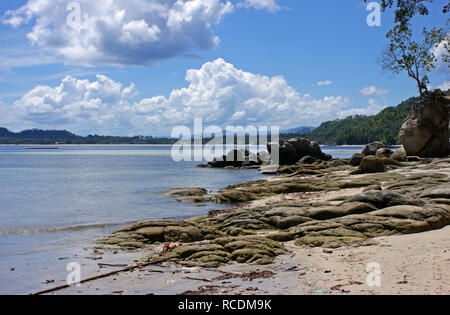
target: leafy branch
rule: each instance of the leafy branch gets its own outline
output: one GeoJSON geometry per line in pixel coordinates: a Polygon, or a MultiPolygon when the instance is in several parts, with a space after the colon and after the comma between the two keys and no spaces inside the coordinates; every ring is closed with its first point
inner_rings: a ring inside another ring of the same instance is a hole
{"type": "Polygon", "coordinates": [[[383,68],[398,74],[403,71],[407,72],[408,76],[416,82],[420,94],[422,97],[427,90],[429,82],[428,76],[425,74],[435,68],[435,64],[438,60],[432,50],[442,43],[447,51],[443,58],[444,62],[448,62],[449,56],[448,44],[449,36],[441,29],[434,28],[429,31],[423,28],[423,40],[419,42],[412,40],[412,32],[408,25],[397,24],[390,30],[386,36],[390,42],[388,48],[384,51],[380,62],[383,68]]]}

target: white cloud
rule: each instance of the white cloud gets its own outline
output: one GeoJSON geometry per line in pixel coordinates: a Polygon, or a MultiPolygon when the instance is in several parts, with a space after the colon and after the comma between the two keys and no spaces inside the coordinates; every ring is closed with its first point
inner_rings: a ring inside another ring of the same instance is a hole
{"type": "Polygon", "coordinates": [[[364,87],[359,93],[362,95],[367,96],[383,96],[389,93],[389,90],[375,87],[375,86],[364,87]]]}
{"type": "Polygon", "coordinates": [[[325,81],[320,81],[316,84],[319,86],[325,86],[330,85],[334,82],[327,80],[325,81]]]}
{"type": "Polygon", "coordinates": [[[59,86],[53,88],[48,86],[38,86],[27,93],[12,106],[11,110],[18,119],[18,130],[27,127],[63,128],[72,129],[81,132],[89,132],[91,128],[93,132],[105,130],[105,132],[121,132],[124,126],[120,113],[129,100],[137,94],[133,84],[127,87],[105,76],[97,75],[97,81],[79,80],[69,76],[65,77],[59,86]]]}
{"type": "Polygon", "coordinates": [[[13,121],[12,117],[11,117],[13,113],[8,107],[1,99],[0,102],[0,127],[5,127],[5,125],[12,122],[13,121]]]}
{"type": "MultiPolygon", "coordinates": [[[[199,69],[187,70],[186,79],[189,86],[174,90],[166,97],[161,95],[136,101],[136,90],[132,84],[127,87],[105,76],[97,76],[97,81],[81,80],[68,76],[57,87],[37,86],[9,107],[9,112],[14,113],[15,129],[32,128],[64,128],[80,134],[92,133],[130,135],[139,133],[150,135],[169,135],[173,127],[180,125],[192,126],[194,118],[203,118],[204,125],[217,125],[221,127],[242,125],[269,126],[279,126],[283,129],[307,125],[317,125],[324,121],[349,115],[354,112],[372,112],[378,109],[374,103],[366,109],[345,110],[349,104],[349,100],[341,96],[329,96],[322,99],[315,98],[308,94],[301,95],[280,76],[270,77],[243,71],[221,59],[206,63],[199,69]]],[[[0,126],[4,122],[0,118],[0,126]]]]}
{"type": "Polygon", "coordinates": [[[445,92],[446,91],[449,89],[450,89],[450,82],[449,80],[445,80],[447,81],[444,81],[441,85],[437,86],[437,89],[439,89],[445,92]]]}
{"type": "Polygon", "coordinates": [[[32,44],[49,53],[63,56],[67,63],[86,66],[113,65],[147,65],[166,58],[188,55],[197,49],[205,50],[214,49],[220,41],[211,28],[221,22],[225,16],[233,11],[233,6],[230,1],[212,0],[100,0],[96,1],[78,0],[81,10],[81,22],[78,28],[67,24],[67,16],[72,13],[67,10],[67,6],[72,0],[49,1],[45,0],[29,0],[25,5],[14,11],[7,11],[2,22],[15,27],[29,23],[34,25],[28,37],[32,44]]]}
{"type": "Polygon", "coordinates": [[[277,4],[277,0],[246,0],[237,4],[237,7],[252,8],[259,10],[267,10],[271,12],[275,12],[281,9],[281,7],[277,4]]]}
{"type": "Polygon", "coordinates": [[[342,111],[339,116],[339,118],[344,118],[350,116],[359,115],[363,115],[367,116],[374,115],[386,108],[386,106],[378,104],[375,99],[371,98],[368,100],[369,106],[366,108],[354,108],[342,111]]]}
{"type": "Polygon", "coordinates": [[[238,69],[221,59],[211,62],[205,63],[200,69],[189,70],[186,76],[189,86],[185,88],[172,91],[168,97],[160,96],[144,99],[128,108],[135,114],[135,123],[139,125],[152,124],[162,125],[168,122],[173,124],[190,125],[196,117],[203,117],[204,123],[218,125],[223,127],[229,124],[234,125],[248,125],[248,124],[291,127],[307,124],[317,124],[328,118],[329,119],[335,118],[337,113],[348,104],[348,99],[340,96],[333,96],[322,99],[316,99],[309,95],[301,95],[289,85],[282,76],[269,77],[251,73],[238,69]]]}
{"type": "MultiPolygon", "coordinates": [[[[449,53],[446,47],[447,46],[449,45],[448,40],[444,40],[436,47],[432,48],[432,50],[431,50],[437,59],[437,61],[434,66],[436,66],[435,71],[448,74],[447,73],[449,72],[449,68],[448,63],[444,62],[443,58],[445,57],[443,56],[447,56],[447,58],[450,58],[449,53]]],[[[448,39],[450,35],[447,35],[448,39]]]]}

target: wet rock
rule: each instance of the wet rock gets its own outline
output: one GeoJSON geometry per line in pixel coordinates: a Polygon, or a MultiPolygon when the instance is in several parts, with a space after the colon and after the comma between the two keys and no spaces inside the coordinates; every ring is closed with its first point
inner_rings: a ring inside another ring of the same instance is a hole
{"type": "Polygon", "coordinates": [[[327,166],[331,167],[335,167],[344,166],[348,164],[349,163],[345,161],[340,159],[336,159],[329,161],[327,164],[327,166]]]}
{"type": "Polygon", "coordinates": [[[176,201],[188,203],[201,203],[208,202],[209,200],[209,198],[200,196],[188,196],[184,197],[179,197],[175,198],[176,201]]]}
{"type": "Polygon", "coordinates": [[[440,199],[450,199],[450,186],[447,185],[442,187],[429,189],[423,192],[419,197],[421,198],[440,199]]]}
{"type": "Polygon", "coordinates": [[[211,197],[212,202],[227,204],[239,204],[254,200],[259,199],[258,195],[241,189],[234,189],[217,194],[211,197]]]}
{"type": "Polygon", "coordinates": [[[331,248],[332,249],[339,248],[345,246],[366,246],[375,244],[367,237],[366,237],[361,233],[356,232],[342,228],[328,230],[317,232],[313,232],[303,237],[299,238],[295,240],[295,245],[299,246],[331,248]]]}
{"type": "Polygon", "coordinates": [[[349,203],[344,203],[337,207],[324,207],[314,208],[309,211],[309,217],[316,220],[327,220],[354,214],[359,214],[371,212],[378,209],[368,203],[360,202],[347,202],[349,203]]]}
{"type": "Polygon", "coordinates": [[[373,186],[369,186],[363,189],[363,192],[374,191],[382,191],[382,187],[379,185],[371,185],[373,186]]]}
{"type": "Polygon", "coordinates": [[[410,166],[407,164],[402,164],[402,162],[398,162],[398,161],[391,158],[384,157],[383,159],[382,157],[382,160],[386,167],[387,166],[410,166]]]}
{"type": "Polygon", "coordinates": [[[386,171],[385,166],[383,160],[374,156],[367,156],[361,161],[360,168],[360,172],[363,173],[373,173],[384,172],[386,171]]]}
{"type": "Polygon", "coordinates": [[[207,194],[208,192],[206,189],[202,188],[175,188],[165,191],[161,191],[160,194],[167,196],[185,197],[192,196],[203,196],[207,194]]]}
{"type": "Polygon", "coordinates": [[[394,152],[391,150],[387,148],[382,148],[377,150],[375,156],[379,158],[390,158],[393,154],[394,152]]]}
{"type": "Polygon", "coordinates": [[[269,153],[279,151],[279,165],[291,165],[295,164],[300,161],[303,157],[308,156],[312,157],[316,159],[328,161],[332,158],[331,156],[323,153],[318,143],[316,142],[312,142],[306,139],[300,138],[294,138],[287,141],[281,140],[277,143],[269,143],[267,146],[269,153]]]}
{"type": "Polygon", "coordinates": [[[369,156],[373,155],[374,156],[378,150],[386,148],[386,146],[381,142],[372,142],[374,143],[367,144],[363,149],[361,154],[365,156],[369,156]]]}
{"type": "Polygon", "coordinates": [[[252,236],[243,236],[238,238],[232,237],[219,238],[215,240],[205,243],[205,242],[180,246],[171,252],[168,258],[172,260],[177,260],[181,263],[188,265],[214,267],[234,261],[238,263],[244,263],[261,265],[272,263],[277,256],[285,253],[285,248],[279,243],[264,237],[252,236]]]}
{"type": "Polygon", "coordinates": [[[161,242],[175,242],[179,241],[184,242],[193,242],[203,240],[205,234],[210,231],[205,230],[203,231],[193,224],[183,221],[159,220],[151,221],[140,222],[126,227],[115,232],[109,237],[100,241],[100,243],[113,245],[117,245],[123,247],[131,247],[127,245],[134,244],[133,247],[143,247],[144,244],[149,244],[161,242]]]}
{"type": "Polygon", "coordinates": [[[399,162],[405,162],[406,160],[407,154],[403,146],[401,148],[395,151],[394,152],[391,156],[391,159],[395,160],[399,162]]]}
{"type": "Polygon", "coordinates": [[[357,153],[353,155],[349,162],[349,165],[354,166],[359,166],[361,163],[364,157],[364,155],[357,153]]]}
{"type": "Polygon", "coordinates": [[[379,209],[399,205],[423,205],[423,202],[419,200],[414,200],[407,197],[398,193],[390,191],[369,191],[349,198],[346,202],[360,202],[370,204],[379,209]]]}
{"type": "MultiPolygon", "coordinates": [[[[220,157],[214,158],[213,161],[209,162],[206,167],[219,168],[233,167],[234,168],[249,167],[261,165],[264,161],[257,157],[259,156],[254,154],[246,149],[232,149],[227,154],[220,157]]],[[[265,155],[263,159],[266,159],[265,155]]]]}
{"type": "Polygon", "coordinates": [[[304,156],[304,157],[300,159],[299,163],[304,164],[312,164],[316,162],[316,159],[310,156],[304,156]]]}
{"type": "Polygon", "coordinates": [[[276,228],[281,230],[285,230],[298,225],[306,222],[311,221],[311,219],[305,216],[293,215],[291,216],[286,217],[276,216],[272,216],[267,219],[267,223],[272,226],[276,228]]]}
{"type": "Polygon", "coordinates": [[[259,199],[264,197],[278,194],[300,192],[313,192],[327,190],[327,186],[322,186],[301,182],[289,181],[291,182],[267,182],[263,184],[252,185],[247,187],[234,188],[217,194],[211,197],[211,201],[219,203],[238,204],[259,199]]]}

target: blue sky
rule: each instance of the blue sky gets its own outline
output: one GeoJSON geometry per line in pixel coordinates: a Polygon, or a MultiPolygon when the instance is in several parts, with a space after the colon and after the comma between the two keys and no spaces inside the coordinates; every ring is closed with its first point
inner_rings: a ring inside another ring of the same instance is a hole
{"type": "MultiPolygon", "coordinates": [[[[120,135],[168,135],[175,125],[191,125],[196,117],[204,119],[205,124],[225,125],[276,125],[284,129],[305,125],[317,126],[324,121],[358,113],[371,114],[417,94],[415,83],[404,74],[397,75],[382,72],[377,60],[387,43],[385,36],[393,21],[392,12],[382,13],[382,27],[369,27],[366,22],[368,12],[362,0],[337,1],[333,0],[312,1],[284,0],[240,0],[228,2],[224,0],[149,0],[79,1],[81,16],[79,30],[67,27],[67,4],[74,1],[59,1],[29,0],[0,2],[0,125],[15,131],[27,128],[66,129],[84,135],[92,133],[120,135]]],[[[431,8],[431,16],[414,18],[416,32],[423,26],[445,26],[446,17],[440,13],[441,1],[435,1],[431,8]]],[[[445,65],[430,75],[433,87],[441,86],[450,79],[445,65]]]]}

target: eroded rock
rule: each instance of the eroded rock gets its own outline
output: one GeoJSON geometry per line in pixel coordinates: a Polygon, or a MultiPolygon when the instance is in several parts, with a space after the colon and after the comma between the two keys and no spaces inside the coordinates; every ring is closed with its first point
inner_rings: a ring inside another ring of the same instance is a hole
{"type": "Polygon", "coordinates": [[[323,153],[318,143],[316,142],[312,142],[306,139],[300,138],[294,138],[287,141],[281,140],[277,143],[269,143],[267,146],[269,153],[276,152],[278,151],[279,155],[279,165],[291,165],[295,164],[300,161],[303,157],[309,156],[313,158],[326,161],[331,160],[331,156],[323,153]]]}
{"type": "Polygon", "coordinates": [[[377,157],[373,156],[369,155],[371,156],[366,156],[361,162],[360,167],[359,169],[361,173],[374,173],[385,172],[386,170],[383,160],[377,157]]]}
{"type": "Polygon", "coordinates": [[[367,156],[376,155],[376,154],[378,150],[386,148],[386,146],[381,142],[374,142],[369,144],[368,144],[365,146],[364,147],[361,154],[364,156],[367,156]]]}
{"type": "Polygon", "coordinates": [[[412,108],[400,131],[400,137],[404,148],[408,156],[431,157],[439,157],[446,156],[449,152],[449,135],[450,99],[445,97],[441,94],[433,92],[427,94],[416,104],[412,108]]]}

